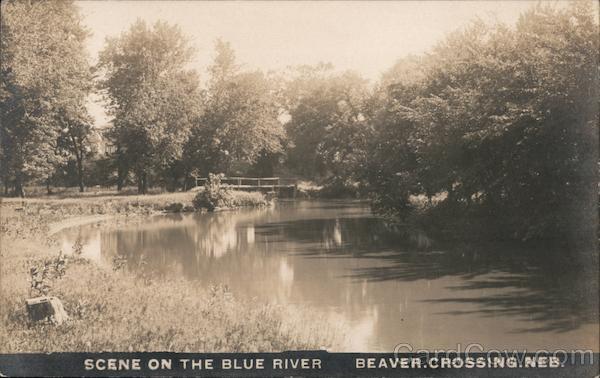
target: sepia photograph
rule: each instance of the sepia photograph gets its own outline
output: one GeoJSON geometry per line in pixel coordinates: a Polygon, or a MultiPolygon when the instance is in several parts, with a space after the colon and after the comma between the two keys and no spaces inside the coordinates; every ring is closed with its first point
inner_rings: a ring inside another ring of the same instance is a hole
{"type": "Polygon", "coordinates": [[[599,4],[594,0],[361,1],[2,0],[0,12],[0,376],[444,376],[595,376],[598,372],[600,345],[599,277],[600,69],[599,4]]]}

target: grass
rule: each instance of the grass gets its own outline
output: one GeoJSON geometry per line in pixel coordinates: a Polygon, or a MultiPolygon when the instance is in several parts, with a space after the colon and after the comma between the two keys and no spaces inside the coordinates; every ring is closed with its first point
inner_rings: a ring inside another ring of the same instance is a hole
{"type": "Polygon", "coordinates": [[[268,202],[263,194],[259,192],[232,191],[232,201],[234,207],[254,207],[267,206],[268,202]]]}
{"type": "Polygon", "coordinates": [[[64,275],[49,280],[48,294],[60,298],[71,320],[59,326],[41,323],[32,324],[28,321],[24,300],[37,294],[31,292],[30,268],[58,256],[58,244],[47,234],[53,222],[64,221],[83,215],[105,214],[126,216],[149,213],[177,200],[191,200],[192,193],[176,194],[120,198],[108,197],[101,200],[84,198],[55,200],[41,199],[28,199],[24,201],[4,201],[0,206],[2,241],[0,245],[0,337],[0,353],[75,351],[137,351],[244,352],[331,348],[336,349],[342,342],[343,326],[335,325],[320,314],[303,307],[277,305],[237,297],[222,286],[204,287],[179,279],[152,280],[147,277],[116,269],[105,269],[75,255],[67,257],[64,275]]]}
{"type": "MultiPolygon", "coordinates": [[[[64,216],[80,216],[109,214],[138,215],[151,214],[157,212],[170,211],[174,204],[181,204],[183,209],[193,211],[193,199],[199,191],[191,191],[187,192],[179,192],[142,195],[107,194],[103,192],[97,195],[90,193],[80,197],[34,197],[25,199],[10,197],[0,199],[3,205],[16,209],[22,210],[28,215],[42,215],[50,213],[57,217],[64,216]]],[[[243,207],[262,206],[266,204],[264,196],[257,192],[229,191],[232,198],[232,207],[243,207]]]]}

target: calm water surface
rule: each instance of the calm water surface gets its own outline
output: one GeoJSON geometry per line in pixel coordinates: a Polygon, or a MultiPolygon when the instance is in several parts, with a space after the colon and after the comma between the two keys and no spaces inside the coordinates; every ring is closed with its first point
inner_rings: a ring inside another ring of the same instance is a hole
{"type": "Polygon", "coordinates": [[[464,348],[471,343],[478,343],[486,349],[495,348],[591,348],[598,351],[598,314],[581,293],[585,283],[578,282],[578,272],[569,272],[562,264],[549,261],[543,247],[533,251],[498,245],[482,247],[467,246],[441,247],[420,231],[393,228],[371,214],[368,205],[359,202],[337,201],[281,201],[272,208],[211,214],[177,214],[152,217],[142,224],[128,225],[114,229],[89,225],[63,231],[59,236],[64,250],[69,251],[77,240],[84,244],[84,255],[109,266],[115,256],[126,256],[131,270],[143,268],[158,276],[183,276],[197,284],[225,283],[235,295],[273,302],[305,305],[351,325],[344,351],[392,351],[399,343],[408,343],[416,349],[464,348]]]}

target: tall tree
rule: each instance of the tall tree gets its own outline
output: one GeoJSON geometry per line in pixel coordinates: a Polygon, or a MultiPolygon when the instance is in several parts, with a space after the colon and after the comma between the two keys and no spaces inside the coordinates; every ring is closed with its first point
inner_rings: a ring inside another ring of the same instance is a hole
{"type": "Polygon", "coordinates": [[[72,1],[6,1],[1,3],[1,29],[0,90],[2,162],[3,180],[12,182],[17,195],[24,196],[23,185],[31,179],[47,178],[57,164],[65,159],[57,144],[62,126],[60,116],[62,110],[83,104],[90,89],[91,78],[84,46],[88,33],[81,24],[81,15],[72,1]]]}
{"type": "Polygon", "coordinates": [[[138,183],[138,191],[146,194],[150,179],[160,179],[172,163],[181,157],[183,146],[188,136],[191,125],[198,113],[198,79],[195,71],[186,68],[192,56],[193,52],[178,27],[159,21],[150,27],[143,21],[137,20],[128,31],[115,38],[108,39],[105,48],[100,54],[99,66],[104,76],[100,86],[106,90],[110,103],[110,112],[113,116],[114,128],[110,134],[118,148],[118,161],[134,170],[138,183]]]}
{"type": "Polygon", "coordinates": [[[369,124],[367,120],[365,107],[368,96],[366,81],[356,74],[351,72],[336,74],[330,65],[320,65],[313,67],[304,66],[297,69],[294,77],[286,84],[286,109],[290,117],[286,127],[291,146],[288,152],[288,163],[298,173],[313,178],[320,177],[351,178],[359,163],[364,160],[365,143],[369,137],[369,124]]]}
{"type": "Polygon", "coordinates": [[[193,131],[186,148],[186,159],[192,167],[204,174],[217,171],[227,173],[236,166],[254,164],[262,154],[282,152],[282,144],[285,137],[282,125],[278,118],[280,109],[275,96],[276,92],[271,78],[258,71],[252,72],[242,72],[236,62],[234,52],[228,43],[218,40],[216,44],[216,56],[214,62],[209,68],[210,77],[203,107],[204,111],[193,131]]]}
{"type": "Polygon", "coordinates": [[[77,183],[80,192],[84,192],[85,188],[84,179],[84,164],[86,159],[92,155],[94,148],[91,138],[93,130],[93,121],[91,117],[84,106],[81,104],[77,107],[62,108],[58,115],[60,124],[63,126],[59,140],[59,147],[69,152],[75,159],[77,178],[77,183]]]}
{"type": "Polygon", "coordinates": [[[597,181],[598,99],[598,25],[589,3],[578,3],[563,8],[539,5],[524,13],[514,29],[501,25],[486,25],[480,22],[450,35],[431,52],[421,66],[424,72],[416,84],[394,86],[390,89],[383,122],[377,125],[378,146],[396,143],[402,146],[407,160],[385,163],[385,154],[373,153],[371,165],[406,167],[397,172],[407,189],[393,196],[383,195],[388,185],[399,179],[371,180],[375,195],[381,197],[387,208],[402,210],[410,194],[447,193],[446,203],[455,205],[455,212],[469,213],[475,208],[494,215],[495,229],[505,236],[526,238],[563,235],[573,229],[572,219],[587,219],[576,229],[588,230],[595,217],[590,211],[597,181]]]}

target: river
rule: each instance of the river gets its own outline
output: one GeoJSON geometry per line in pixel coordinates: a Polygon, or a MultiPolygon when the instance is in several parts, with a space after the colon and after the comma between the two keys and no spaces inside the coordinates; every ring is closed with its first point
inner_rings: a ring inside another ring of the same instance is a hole
{"type": "Polygon", "coordinates": [[[545,257],[544,247],[530,250],[502,245],[443,247],[420,231],[392,227],[372,214],[367,204],[354,201],[281,201],[269,208],[202,214],[197,213],[154,216],[142,223],[113,227],[82,226],[61,231],[58,236],[63,249],[69,252],[76,241],[83,243],[83,255],[103,265],[111,265],[115,256],[127,256],[129,270],[142,269],[157,277],[182,276],[196,285],[225,284],[237,296],[273,302],[306,306],[349,325],[352,330],[343,351],[392,351],[400,344],[414,349],[464,349],[471,344],[472,348],[549,349],[598,349],[598,316],[577,293],[577,272],[570,272],[545,257]]]}

